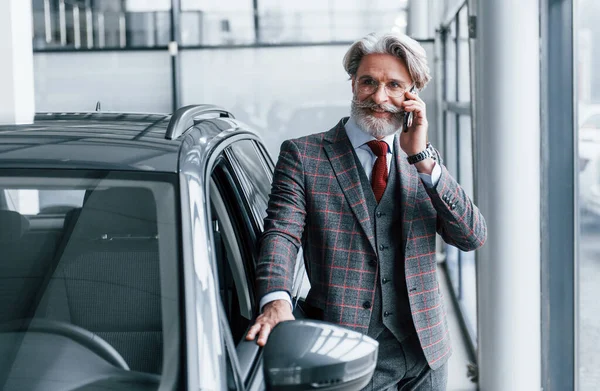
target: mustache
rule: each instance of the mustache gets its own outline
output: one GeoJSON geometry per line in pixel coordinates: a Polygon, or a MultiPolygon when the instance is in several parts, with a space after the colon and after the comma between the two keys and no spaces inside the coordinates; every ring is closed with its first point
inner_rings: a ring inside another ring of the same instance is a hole
{"type": "Polygon", "coordinates": [[[370,99],[365,101],[358,101],[355,97],[352,101],[356,108],[361,109],[370,109],[383,110],[395,114],[404,112],[402,110],[395,106],[389,103],[377,104],[370,99]]]}

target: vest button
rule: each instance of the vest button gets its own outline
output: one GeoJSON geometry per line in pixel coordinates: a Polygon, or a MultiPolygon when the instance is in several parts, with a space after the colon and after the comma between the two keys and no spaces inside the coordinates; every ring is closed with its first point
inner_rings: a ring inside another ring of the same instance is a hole
{"type": "Polygon", "coordinates": [[[384,317],[387,317],[391,315],[391,313],[387,311],[386,311],[383,313],[384,317]]]}
{"type": "Polygon", "coordinates": [[[371,303],[369,301],[365,301],[363,304],[363,308],[366,309],[370,309],[371,307],[371,303]]]}
{"type": "Polygon", "coordinates": [[[382,215],[382,212],[377,212],[376,216],[377,214],[377,217],[382,217],[383,213],[382,215]]]}
{"type": "Polygon", "coordinates": [[[382,283],[385,284],[389,282],[389,281],[391,281],[386,278],[382,278],[382,283]]]}
{"type": "Polygon", "coordinates": [[[382,244],[379,245],[379,250],[382,251],[384,251],[387,247],[382,244]]]}

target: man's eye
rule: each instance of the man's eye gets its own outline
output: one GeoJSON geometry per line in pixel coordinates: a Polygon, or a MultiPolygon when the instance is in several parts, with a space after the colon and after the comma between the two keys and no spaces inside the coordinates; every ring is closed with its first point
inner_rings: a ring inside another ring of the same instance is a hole
{"type": "Polygon", "coordinates": [[[402,90],[403,88],[403,86],[396,82],[391,82],[388,84],[388,88],[392,90],[402,90]]]}
{"type": "Polygon", "coordinates": [[[363,79],[362,82],[363,85],[368,86],[373,86],[377,84],[373,79],[363,79]]]}

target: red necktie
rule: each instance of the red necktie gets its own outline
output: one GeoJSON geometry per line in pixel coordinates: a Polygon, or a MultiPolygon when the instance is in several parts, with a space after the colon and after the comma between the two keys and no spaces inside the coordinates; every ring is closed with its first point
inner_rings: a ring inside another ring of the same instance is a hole
{"type": "Polygon", "coordinates": [[[387,143],[383,141],[374,140],[367,143],[377,158],[373,167],[371,182],[372,188],[378,203],[382,197],[386,187],[388,178],[387,159],[387,155],[388,147],[387,143]]]}

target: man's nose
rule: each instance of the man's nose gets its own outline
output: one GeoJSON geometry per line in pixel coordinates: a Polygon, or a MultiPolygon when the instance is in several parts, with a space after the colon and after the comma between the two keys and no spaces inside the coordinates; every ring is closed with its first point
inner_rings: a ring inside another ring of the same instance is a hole
{"type": "Polygon", "coordinates": [[[379,104],[387,102],[389,97],[388,96],[384,85],[380,85],[376,88],[378,89],[373,93],[372,97],[373,101],[377,104],[379,104]]]}

